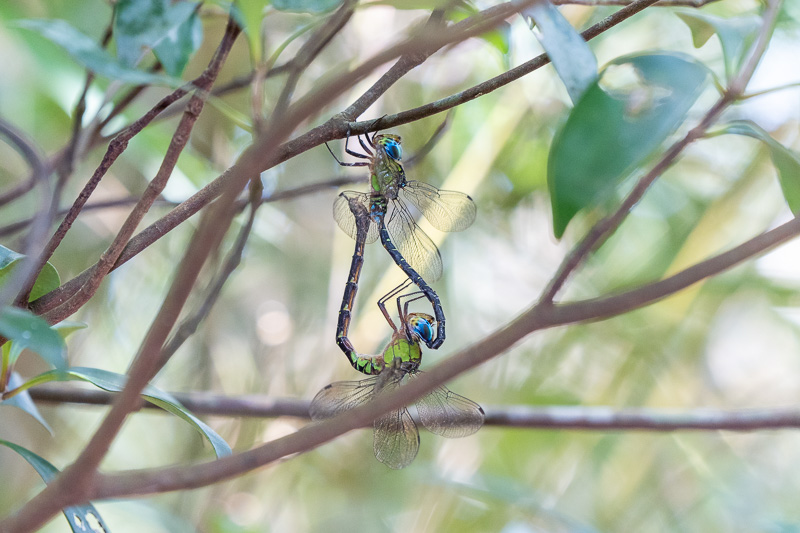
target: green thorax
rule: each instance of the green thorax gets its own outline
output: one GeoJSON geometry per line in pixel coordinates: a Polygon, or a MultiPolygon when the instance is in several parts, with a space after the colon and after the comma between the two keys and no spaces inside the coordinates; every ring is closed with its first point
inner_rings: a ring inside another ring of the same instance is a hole
{"type": "Polygon", "coordinates": [[[399,358],[404,367],[408,367],[409,362],[412,367],[418,367],[421,362],[422,352],[420,344],[417,340],[411,341],[406,337],[399,335],[395,335],[384,351],[382,360],[392,362],[395,358],[399,358]]]}
{"type": "Polygon", "coordinates": [[[381,373],[388,362],[393,362],[397,357],[401,366],[407,371],[412,371],[419,367],[421,362],[422,352],[420,344],[416,339],[411,341],[399,334],[395,334],[390,342],[384,350],[383,355],[372,356],[368,356],[352,353],[353,365],[356,370],[368,375],[377,375],[381,373]]]}
{"type": "Polygon", "coordinates": [[[392,134],[377,134],[373,140],[376,151],[370,162],[371,186],[373,194],[382,196],[388,199],[396,199],[399,189],[404,185],[406,180],[403,167],[398,157],[392,156],[399,156],[400,137],[392,134]]]}

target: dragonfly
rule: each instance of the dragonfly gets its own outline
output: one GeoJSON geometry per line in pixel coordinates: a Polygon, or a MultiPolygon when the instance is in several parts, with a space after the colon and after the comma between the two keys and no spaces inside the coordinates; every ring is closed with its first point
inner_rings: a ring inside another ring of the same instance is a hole
{"type": "MultiPolygon", "coordinates": [[[[433,337],[432,316],[422,313],[408,313],[410,303],[425,296],[420,291],[396,296],[410,286],[409,279],[379,300],[378,304],[393,330],[392,337],[382,354],[374,356],[354,355],[358,361],[353,366],[361,372],[372,377],[358,381],[339,381],[326,386],[311,400],[310,413],[312,420],[327,419],[371,401],[381,394],[395,390],[405,381],[419,376],[422,353],[420,342],[433,337]],[[386,309],[386,302],[396,297],[400,326],[395,325],[386,309]]],[[[419,418],[425,428],[435,434],[450,438],[464,437],[475,433],[483,425],[485,414],[480,405],[451,391],[442,385],[415,402],[419,418]]],[[[377,460],[393,469],[401,469],[412,463],[419,450],[420,442],[419,431],[406,406],[383,415],[375,420],[373,426],[373,450],[377,460]]]]}
{"type": "MultiPolygon", "coordinates": [[[[382,369],[383,360],[361,356],[356,350],[348,336],[361,270],[363,266],[366,237],[371,221],[369,214],[365,206],[356,198],[349,198],[349,207],[356,222],[356,244],[337,322],[336,343],[346,356],[354,369],[362,373],[371,374],[382,369]]],[[[426,314],[416,313],[409,314],[406,306],[405,313],[418,340],[423,342],[430,348],[433,344],[433,326],[436,322],[436,318],[426,314]]],[[[399,332],[386,309],[385,302],[406,288],[411,280],[407,278],[406,282],[379,300],[378,305],[382,313],[395,332],[399,332]]]]}
{"type": "Polygon", "coordinates": [[[443,268],[440,252],[428,235],[418,226],[408,206],[408,202],[415,206],[437,229],[450,232],[464,230],[474,222],[477,211],[474,201],[466,194],[456,191],[441,190],[423,182],[407,179],[402,164],[402,146],[400,137],[393,134],[380,134],[376,132],[371,137],[367,134],[357,137],[365,154],[348,149],[349,133],[345,143],[345,152],[357,158],[369,160],[349,163],[342,161],[327,147],[340,166],[370,167],[370,192],[343,191],[336,200],[333,209],[335,221],[343,231],[357,240],[358,223],[350,206],[352,201],[360,202],[369,213],[370,223],[366,232],[365,243],[373,243],[380,237],[381,242],[394,261],[419,288],[432,305],[437,324],[437,335],[429,347],[434,349],[440,347],[445,338],[445,317],[438,296],[425,280],[435,281],[441,277],[443,268]]]}

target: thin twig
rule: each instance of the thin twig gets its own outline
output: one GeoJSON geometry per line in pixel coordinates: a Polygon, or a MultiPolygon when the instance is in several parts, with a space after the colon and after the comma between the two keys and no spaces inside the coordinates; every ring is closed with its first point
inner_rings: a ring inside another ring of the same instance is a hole
{"type": "MultiPolygon", "coordinates": [[[[25,256],[20,267],[16,268],[9,279],[5,281],[0,291],[0,307],[6,306],[11,300],[13,293],[17,293],[14,299],[15,304],[22,306],[26,305],[37,275],[37,266],[41,252],[41,248],[51,222],[50,215],[51,196],[52,192],[48,179],[49,171],[39,150],[24,134],[11,124],[0,118],[0,135],[6,138],[7,142],[22,156],[31,171],[32,183],[41,187],[40,202],[40,207],[37,213],[33,218],[31,229],[25,240],[22,252],[25,256]]],[[[0,383],[0,387],[4,388],[6,383],[0,383]]]]}
{"type": "Polygon", "coordinates": [[[194,334],[202,321],[207,317],[222,291],[224,285],[239,265],[241,261],[244,249],[253,227],[258,209],[262,204],[261,199],[263,188],[259,177],[255,177],[251,183],[251,193],[249,202],[250,210],[248,217],[238,234],[235,242],[223,266],[216,274],[201,304],[192,316],[188,317],[180,324],[172,338],[165,344],[161,351],[161,362],[159,369],[168,361],[190,336],[194,334]]]}
{"type": "MultiPolygon", "coordinates": [[[[800,409],[784,408],[735,409],[688,408],[676,409],[646,408],[616,408],[608,406],[559,406],[533,407],[529,405],[485,406],[485,426],[536,429],[570,429],[584,431],[607,431],[630,430],[658,431],[701,430],[752,431],[800,428],[800,409]]],[[[275,398],[263,395],[244,395],[231,396],[202,392],[178,393],[169,393],[195,415],[226,417],[261,418],[290,417],[308,419],[310,401],[296,398],[275,398]]],[[[29,389],[29,393],[34,401],[57,404],[111,405],[116,394],[96,389],[79,389],[67,386],[48,386],[29,389]]],[[[142,399],[137,408],[164,411],[159,407],[142,399]]]]}
{"type": "Polygon", "coordinates": [[[357,4],[356,0],[346,0],[336,12],[313,33],[307,41],[301,47],[291,62],[288,75],[283,88],[277,99],[274,109],[275,114],[280,115],[288,106],[301,75],[319,54],[341,30],[351,18],[357,4]]]}
{"type": "MultiPolygon", "coordinates": [[[[230,22],[226,36],[203,74],[191,84],[198,89],[192,97],[185,113],[177,127],[158,171],[147,187],[139,201],[129,215],[112,243],[102,255],[89,277],[70,299],[61,304],[61,308],[57,308],[44,315],[46,319],[54,323],[73,313],[87,302],[94,294],[107,274],[110,272],[136,228],[153,203],[161,194],[178,161],[179,156],[188,142],[190,134],[203,108],[206,97],[228,54],[238,32],[238,26],[230,22]]],[[[117,145],[122,149],[113,151],[118,156],[127,144],[129,137],[125,137],[124,144],[112,140],[112,145],[117,145]]],[[[147,116],[153,118],[152,110],[147,116]]],[[[109,168],[105,165],[103,173],[109,168]]],[[[141,132],[142,125],[136,130],[141,132]]],[[[109,167],[112,161],[108,161],[109,167]]]]}

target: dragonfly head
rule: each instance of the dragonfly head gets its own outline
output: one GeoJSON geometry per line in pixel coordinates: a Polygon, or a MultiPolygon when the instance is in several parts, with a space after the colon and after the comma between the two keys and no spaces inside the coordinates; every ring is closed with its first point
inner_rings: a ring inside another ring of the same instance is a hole
{"type": "Polygon", "coordinates": [[[433,341],[433,325],[435,322],[435,318],[430,315],[422,313],[409,313],[407,320],[407,330],[410,336],[412,336],[413,340],[422,340],[427,346],[433,341]]]}
{"type": "Polygon", "coordinates": [[[380,134],[373,140],[376,145],[379,145],[390,158],[396,161],[400,161],[402,158],[402,152],[401,139],[399,136],[391,134],[380,134]]]}

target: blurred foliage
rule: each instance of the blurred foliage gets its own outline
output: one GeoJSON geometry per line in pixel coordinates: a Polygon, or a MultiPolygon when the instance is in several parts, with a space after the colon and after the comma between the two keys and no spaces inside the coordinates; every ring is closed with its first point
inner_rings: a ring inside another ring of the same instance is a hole
{"type": "MultiPolygon", "coordinates": [[[[110,532],[413,531],[793,531],[800,527],[800,513],[793,497],[800,487],[794,468],[800,461],[798,432],[590,433],[487,428],[466,439],[448,440],[426,434],[417,460],[403,471],[391,471],[373,459],[370,430],[356,431],[314,451],[227,482],[198,490],[96,505],[110,532]]],[[[591,405],[690,408],[787,407],[800,402],[800,246],[793,242],[648,307],[606,321],[539,332],[496,359],[447,385],[483,405],[591,405]]],[[[555,239],[547,172],[553,137],[573,118],[570,97],[551,65],[457,108],[444,136],[425,159],[407,170],[410,177],[471,194],[479,207],[478,221],[467,231],[437,238],[445,265],[445,277],[434,285],[447,311],[448,343],[437,353],[425,352],[425,365],[433,364],[500,327],[534,302],[571,246],[626,193],[652,160],[650,151],[637,158],[631,173],[612,176],[618,187],[574,211],[560,241],[555,239]]],[[[786,1],[769,48],[748,92],[795,85],[746,99],[725,114],[729,130],[695,143],[654,185],[619,229],[568,284],[564,299],[591,297],[661,279],[793,217],[782,192],[796,209],[800,111],[796,58],[800,38],[797,2],[786,1]]],[[[330,381],[356,378],[334,343],[336,319],[352,252],[352,241],[337,229],[330,213],[337,190],[322,191],[262,206],[240,265],[207,320],[154,380],[159,389],[310,398],[330,381]]],[[[175,29],[177,61],[145,52],[119,60],[116,35],[103,51],[102,36],[114,23],[113,2],[78,0],[70,2],[0,2],[0,34],[5,60],[0,85],[0,116],[28,134],[48,157],[67,147],[90,59],[147,74],[160,58],[171,76],[192,79],[205,68],[225,28],[227,2],[203,3],[196,15],[184,6],[191,28],[175,29]],[[87,57],[41,36],[65,24],[96,46],[87,57]],[[40,33],[20,28],[32,19],[40,33]]],[[[74,318],[89,325],[68,339],[68,364],[124,374],[161,303],[197,221],[192,218],[109,276],[96,296],[74,318]]],[[[724,80],[740,66],[741,42],[761,4],[755,0],[722,0],[699,10],[651,8],[588,43],[601,68],[633,53],[683,54],[724,80]]],[[[442,50],[390,88],[362,119],[399,112],[462,91],[542,52],[526,21],[516,16],[501,31],[442,50]]],[[[248,87],[213,98],[202,114],[164,194],[168,200],[184,200],[231,165],[252,138],[231,116],[251,117],[252,97],[248,87]]],[[[420,27],[438,2],[363,1],[346,27],[300,77],[295,94],[301,96],[327,76],[353,66],[420,27]]],[[[294,56],[321,15],[339,1],[238,2],[249,34],[237,41],[216,86],[250,74],[255,62],[280,64],[294,56]]],[[[102,466],[106,472],[209,459],[210,448],[178,418],[142,411],[130,418],[102,466]]],[[[62,468],[76,457],[103,417],[103,408],[42,404],[38,409],[54,436],[24,412],[0,405],[0,436],[62,468]]],[[[110,170],[90,202],[139,195],[157,170],[177,121],[168,117],[143,130],[110,170]]],[[[83,212],[51,261],[64,281],[95,263],[125,219],[129,205],[83,212]]],[[[369,245],[351,338],[361,352],[376,350],[390,335],[374,302],[402,277],[379,245],[369,245]]],[[[266,194],[315,183],[343,174],[322,146],[262,173],[266,194]]],[[[210,417],[208,425],[239,451],[295,431],[306,422],[287,418],[265,420],[210,417]]],[[[9,482],[0,487],[0,517],[12,513],[41,489],[41,480],[15,452],[0,446],[0,471],[9,482]]],[[[87,91],[85,122],[103,117],[128,88],[123,75],[101,72],[87,91]]],[[[153,85],[102,130],[109,136],[142,115],[171,89],[153,85]]],[[[73,177],[64,183],[62,207],[69,206],[104,155],[102,144],[77,161],[73,177]]],[[[444,118],[440,114],[397,128],[409,157],[421,148],[444,118]]],[[[28,175],[17,153],[0,144],[0,191],[11,189],[28,175]]],[[[711,84],[698,94],[685,122],[659,137],[669,142],[697,120],[719,95],[711,84]]],[[[565,6],[560,12],[579,31],[614,11],[608,7],[565,6]]],[[[28,218],[40,202],[30,194],[2,207],[0,226],[28,218]]],[[[347,106],[379,77],[377,72],[310,121],[316,125],[347,106]]],[[[46,361],[22,354],[13,369],[26,379],[49,371],[46,361]]],[[[264,109],[276,101],[285,78],[271,77],[264,82],[264,109]]],[[[24,232],[3,236],[2,245],[15,252],[24,249],[24,232]]],[[[205,288],[223,258],[216,257],[199,282],[205,288]]],[[[43,531],[69,531],[59,517],[43,531]]],[[[149,224],[168,209],[159,205],[143,222],[149,224]]],[[[569,159],[583,148],[572,145],[559,156],[569,159]]],[[[229,248],[239,227],[235,223],[223,248],[229,248]]],[[[347,172],[356,183],[366,172],[356,169],[347,172]]],[[[462,13],[491,3],[457,7],[462,13]]]]}

